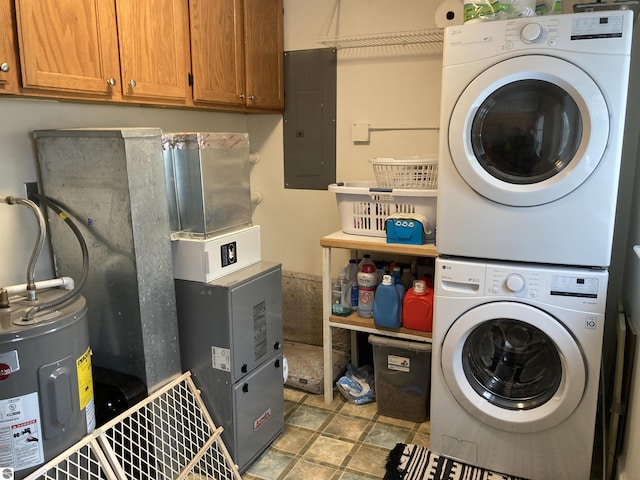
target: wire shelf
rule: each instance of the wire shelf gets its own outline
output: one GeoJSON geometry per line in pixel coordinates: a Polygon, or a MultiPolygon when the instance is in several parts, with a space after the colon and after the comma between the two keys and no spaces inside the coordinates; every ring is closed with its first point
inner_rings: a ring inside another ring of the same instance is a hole
{"type": "Polygon", "coordinates": [[[238,471],[221,439],[222,427],[216,428],[204,405],[188,371],[146,399],[96,430],[65,452],[38,469],[26,480],[55,480],[63,478],[80,478],[84,480],[173,479],[189,479],[242,480],[238,471]]]}
{"type": "Polygon", "coordinates": [[[382,33],[363,35],[345,35],[329,37],[324,37],[318,40],[319,43],[325,46],[339,49],[380,46],[404,45],[426,43],[439,43],[443,42],[444,36],[444,29],[428,29],[426,30],[420,30],[397,32],[382,33]]]}

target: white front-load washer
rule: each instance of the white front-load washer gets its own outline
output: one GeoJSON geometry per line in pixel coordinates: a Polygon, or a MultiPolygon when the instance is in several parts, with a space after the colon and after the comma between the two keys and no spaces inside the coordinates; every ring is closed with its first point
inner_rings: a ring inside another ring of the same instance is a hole
{"type": "Polygon", "coordinates": [[[432,358],[430,448],[435,453],[473,465],[534,480],[565,479],[589,479],[595,426],[608,273],[605,269],[552,266],[520,263],[474,261],[440,257],[436,261],[434,319],[432,358]]]}
{"type": "Polygon", "coordinates": [[[522,18],[449,27],[445,30],[442,80],[437,242],[439,253],[466,257],[587,266],[609,266],[617,200],[632,41],[633,12],[619,10],[522,18]]]}

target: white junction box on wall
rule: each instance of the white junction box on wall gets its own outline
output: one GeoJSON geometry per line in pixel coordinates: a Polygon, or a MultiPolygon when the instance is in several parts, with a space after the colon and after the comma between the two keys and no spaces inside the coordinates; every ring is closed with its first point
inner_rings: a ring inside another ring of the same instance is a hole
{"type": "Polygon", "coordinates": [[[172,241],[174,279],[209,282],[261,261],[260,227],[256,225],[207,239],[178,238],[172,241]]]}

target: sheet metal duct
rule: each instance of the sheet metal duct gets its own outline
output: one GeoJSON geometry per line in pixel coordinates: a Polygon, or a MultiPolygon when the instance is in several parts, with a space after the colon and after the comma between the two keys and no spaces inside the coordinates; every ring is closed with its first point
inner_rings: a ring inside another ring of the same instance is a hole
{"type": "MultiPolygon", "coordinates": [[[[164,177],[161,130],[153,128],[134,129],[95,129],[42,130],[34,132],[37,146],[44,194],[60,202],[75,219],[87,242],[90,260],[89,276],[83,293],[87,300],[89,315],[89,331],[94,364],[141,378],[151,393],[181,372],[170,238],[169,218],[164,177]]],[[[72,276],[80,274],[81,265],[77,244],[61,222],[50,222],[51,237],[56,271],[72,276]]]]}

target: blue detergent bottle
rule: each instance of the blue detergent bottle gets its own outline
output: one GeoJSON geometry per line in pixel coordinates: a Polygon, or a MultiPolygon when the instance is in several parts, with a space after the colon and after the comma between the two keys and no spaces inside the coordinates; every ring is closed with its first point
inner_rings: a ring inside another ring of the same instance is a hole
{"type": "Polygon", "coordinates": [[[390,275],[384,275],[382,283],[378,287],[374,299],[373,317],[375,325],[379,327],[392,328],[400,328],[402,324],[401,317],[401,297],[398,288],[394,284],[390,275]]]}

